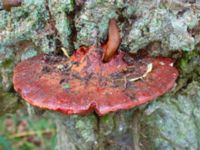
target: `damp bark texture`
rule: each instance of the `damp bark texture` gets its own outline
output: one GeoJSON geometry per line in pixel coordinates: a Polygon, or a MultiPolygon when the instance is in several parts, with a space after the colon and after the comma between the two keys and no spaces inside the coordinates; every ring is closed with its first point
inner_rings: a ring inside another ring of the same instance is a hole
{"type": "Polygon", "coordinates": [[[103,0],[105,1],[81,0],[23,0],[20,6],[15,7],[11,7],[9,11],[3,9],[3,4],[0,4],[1,9],[0,14],[0,99],[2,110],[0,107],[0,114],[15,111],[21,102],[20,99],[13,90],[12,81],[13,70],[16,64],[21,61],[41,53],[55,52],[62,54],[62,48],[70,54],[81,46],[99,45],[107,40],[108,23],[111,18],[115,18],[119,26],[121,41],[120,49],[131,53],[134,55],[144,50],[153,56],[168,56],[176,59],[175,65],[179,70],[180,76],[175,87],[171,91],[155,101],[133,110],[117,112],[101,117],[97,117],[94,113],[84,117],[76,116],[61,116],[59,113],[56,120],[58,135],[58,144],[57,149],[80,149],[84,150],[95,149],[100,149],[161,150],[195,150],[200,149],[200,128],[200,112],[199,108],[200,102],[200,43],[200,2],[197,0],[174,0],[130,0],[126,1],[120,0],[103,0]]]}

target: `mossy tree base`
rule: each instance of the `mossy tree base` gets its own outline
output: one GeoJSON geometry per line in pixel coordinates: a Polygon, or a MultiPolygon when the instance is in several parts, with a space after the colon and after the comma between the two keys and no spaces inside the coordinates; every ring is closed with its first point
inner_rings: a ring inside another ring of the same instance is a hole
{"type": "Polygon", "coordinates": [[[53,117],[56,121],[57,131],[57,150],[67,150],[65,149],[75,150],[79,149],[84,150],[102,150],[106,149],[119,150],[130,150],[135,149],[137,146],[139,150],[139,142],[138,138],[140,133],[138,132],[139,126],[138,121],[140,113],[139,111],[129,110],[130,111],[125,111],[113,113],[102,117],[97,116],[96,114],[92,114],[85,116],[66,116],[58,114],[54,114],[53,117]]]}

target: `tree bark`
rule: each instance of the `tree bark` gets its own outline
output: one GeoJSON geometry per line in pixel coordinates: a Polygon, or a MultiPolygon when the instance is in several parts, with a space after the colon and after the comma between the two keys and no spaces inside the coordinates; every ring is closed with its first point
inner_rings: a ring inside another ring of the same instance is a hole
{"type": "Polygon", "coordinates": [[[105,150],[103,149],[122,150],[132,150],[130,149],[140,150],[139,141],[140,134],[139,131],[139,124],[138,119],[139,121],[140,111],[125,111],[109,114],[105,116],[100,117],[95,114],[91,114],[86,116],[62,116],[59,114],[54,114],[53,117],[56,121],[57,131],[57,149],[61,150],[70,149],[78,149],[87,150],[100,149],[105,150]]]}
{"type": "Polygon", "coordinates": [[[198,1],[164,0],[129,0],[125,1],[121,0],[108,0],[102,1],[84,0],[37,0],[33,1],[24,0],[20,7],[12,7],[10,11],[0,10],[0,97],[1,105],[0,114],[16,110],[19,103],[19,98],[14,91],[12,85],[12,76],[13,70],[16,64],[21,61],[41,53],[55,52],[62,54],[62,47],[70,54],[71,54],[82,45],[88,46],[93,45],[99,45],[103,43],[107,40],[107,29],[110,18],[115,18],[119,26],[122,40],[119,49],[134,54],[142,50],[146,51],[153,56],[170,56],[177,60],[175,64],[179,70],[180,76],[174,89],[154,102],[142,106],[133,110],[121,111],[100,117],[93,113],[83,117],[79,116],[65,116],[61,114],[55,113],[51,119],[55,120],[57,127],[57,150],[76,149],[86,150],[95,149],[130,150],[164,150],[183,149],[194,150],[199,149],[200,140],[200,134],[199,130],[200,122],[199,110],[200,102],[200,71],[199,67],[200,57],[200,5],[198,1]]]}

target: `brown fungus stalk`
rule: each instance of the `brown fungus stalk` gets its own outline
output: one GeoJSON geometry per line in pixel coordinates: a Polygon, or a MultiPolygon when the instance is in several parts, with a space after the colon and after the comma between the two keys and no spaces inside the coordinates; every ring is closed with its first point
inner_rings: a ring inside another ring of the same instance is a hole
{"type": "Polygon", "coordinates": [[[16,7],[21,6],[22,0],[2,0],[2,5],[4,10],[5,8],[6,11],[10,11],[12,7],[16,7]]]}
{"type": "Polygon", "coordinates": [[[174,59],[161,57],[154,58],[147,56],[142,56],[137,59],[126,53],[121,51],[116,52],[120,42],[119,30],[114,19],[111,19],[109,26],[108,42],[104,46],[98,47],[94,46],[86,47],[81,47],[69,58],[53,55],[42,54],[21,62],[15,67],[13,79],[14,89],[21,95],[23,99],[34,106],[63,113],[68,115],[75,114],[83,115],[94,111],[99,115],[104,115],[110,112],[126,109],[129,109],[153,100],[167,92],[174,86],[178,73],[177,69],[173,67],[174,59]]]}
{"type": "Polygon", "coordinates": [[[107,43],[103,46],[104,50],[105,48],[103,56],[103,61],[106,62],[110,61],[111,59],[116,53],[121,41],[120,35],[119,28],[117,25],[117,23],[115,19],[113,17],[109,22],[108,36],[108,40],[107,43]]]}

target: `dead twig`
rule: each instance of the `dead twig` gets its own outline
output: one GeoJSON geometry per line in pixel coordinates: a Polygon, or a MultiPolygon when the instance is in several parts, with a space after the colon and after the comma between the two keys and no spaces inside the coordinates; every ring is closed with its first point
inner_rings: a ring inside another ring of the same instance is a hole
{"type": "Polygon", "coordinates": [[[8,137],[9,139],[20,138],[34,135],[38,135],[51,133],[55,133],[56,130],[54,129],[48,129],[46,130],[31,131],[28,131],[14,134],[8,137]]]}

